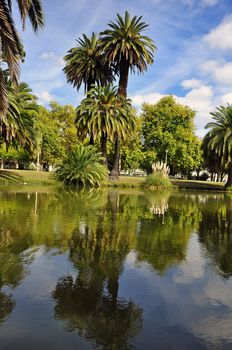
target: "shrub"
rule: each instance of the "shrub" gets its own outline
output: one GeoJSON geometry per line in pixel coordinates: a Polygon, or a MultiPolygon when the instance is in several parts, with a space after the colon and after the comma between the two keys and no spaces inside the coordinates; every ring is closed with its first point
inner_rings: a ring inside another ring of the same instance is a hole
{"type": "Polygon", "coordinates": [[[106,181],[107,172],[106,167],[101,164],[101,156],[99,152],[98,154],[93,146],[85,146],[80,144],[74,147],[62,164],[59,165],[56,171],[57,179],[66,184],[78,186],[82,187],[89,186],[99,186],[106,181]]]}
{"type": "Polygon", "coordinates": [[[151,189],[159,189],[164,188],[162,189],[167,189],[172,187],[172,184],[168,176],[164,175],[160,173],[154,173],[152,174],[147,176],[143,183],[142,184],[143,187],[151,189]]]}

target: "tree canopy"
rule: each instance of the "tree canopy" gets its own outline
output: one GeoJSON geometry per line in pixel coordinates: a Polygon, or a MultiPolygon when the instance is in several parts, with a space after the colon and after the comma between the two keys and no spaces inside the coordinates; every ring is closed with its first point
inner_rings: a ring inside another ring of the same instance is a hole
{"type": "Polygon", "coordinates": [[[202,160],[201,155],[200,142],[194,133],[194,123],[195,111],[186,106],[179,104],[171,95],[163,98],[155,104],[144,104],[142,108],[142,116],[143,120],[142,129],[142,133],[143,143],[145,151],[155,151],[157,156],[157,160],[161,161],[165,161],[166,157],[172,174],[181,173],[186,175],[200,166],[202,160]]]}

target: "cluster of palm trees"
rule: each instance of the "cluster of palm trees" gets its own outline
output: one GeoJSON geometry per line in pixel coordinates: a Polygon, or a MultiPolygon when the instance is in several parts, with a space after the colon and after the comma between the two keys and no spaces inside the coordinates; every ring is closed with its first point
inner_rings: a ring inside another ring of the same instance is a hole
{"type": "Polygon", "coordinates": [[[153,41],[150,37],[143,35],[143,31],[149,26],[142,21],[142,17],[131,17],[126,10],[124,17],[122,17],[118,14],[115,22],[110,22],[107,29],[98,35],[94,33],[90,38],[83,34],[83,38],[77,39],[77,46],[69,50],[64,59],[66,63],[64,70],[67,77],[67,81],[79,90],[82,85],[87,93],[87,97],[81,104],[77,110],[77,124],[78,130],[82,132],[84,136],[88,134],[90,139],[90,143],[93,144],[98,136],[101,140],[101,151],[107,165],[107,155],[106,146],[108,138],[113,140],[115,146],[114,153],[114,158],[111,170],[111,177],[117,177],[119,172],[120,146],[120,142],[127,134],[132,132],[135,125],[132,109],[130,107],[130,102],[127,98],[127,92],[129,72],[135,73],[136,71],[142,73],[147,69],[148,65],[153,63],[153,55],[156,47],[153,41]],[[118,88],[113,88],[112,84],[118,77],[118,88]]]}

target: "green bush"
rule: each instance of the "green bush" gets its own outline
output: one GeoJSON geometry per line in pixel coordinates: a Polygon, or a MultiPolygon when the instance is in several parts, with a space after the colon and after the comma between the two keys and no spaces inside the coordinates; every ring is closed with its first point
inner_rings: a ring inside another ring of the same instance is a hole
{"type": "Polygon", "coordinates": [[[80,144],[74,147],[62,164],[59,165],[56,171],[56,175],[59,180],[64,183],[69,185],[73,185],[81,187],[89,186],[93,187],[95,186],[99,187],[103,183],[106,181],[107,171],[106,167],[101,164],[101,157],[100,153],[97,153],[94,147],[90,146],[85,146],[80,144]]]}
{"type": "Polygon", "coordinates": [[[154,173],[152,174],[147,176],[143,183],[142,182],[142,187],[148,188],[151,189],[159,189],[163,188],[164,189],[172,188],[172,184],[168,176],[164,175],[160,173],[154,173]]]}

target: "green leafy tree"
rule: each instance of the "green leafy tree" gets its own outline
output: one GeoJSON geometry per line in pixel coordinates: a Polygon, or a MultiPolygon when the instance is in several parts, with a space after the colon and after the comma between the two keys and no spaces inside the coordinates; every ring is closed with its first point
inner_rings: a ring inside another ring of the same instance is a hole
{"type": "Polygon", "coordinates": [[[155,151],[157,155],[157,160],[161,161],[165,161],[167,156],[169,166],[171,170],[171,174],[182,173],[183,175],[187,175],[192,171],[198,168],[202,161],[200,142],[194,133],[194,122],[195,112],[188,107],[177,103],[172,96],[163,97],[157,104],[144,104],[142,110],[143,125],[142,128],[142,135],[145,151],[155,151]]]}
{"type": "Polygon", "coordinates": [[[226,184],[226,188],[232,186],[232,105],[227,104],[227,107],[223,106],[218,107],[215,112],[212,112],[211,114],[213,118],[213,122],[207,123],[206,128],[212,129],[206,134],[205,140],[208,144],[208,148],[215,151],[215,152],[219,157],[221,161],[222,166],[226,166],[228,170],[228,179],[226,184]]]}
{"type": "MultiPolygon", "coordinates": [[[[13,17],[12,0],[0,0],[0,16],[1,20],[0,43],[1,48],[0,50],[1,58],[1,62],[6,63],[9,71],[10,78],[13,83],[17,83],[19,76],[19,64],[25,55],[21,41],[16,29],[15,24],[13,17]]],[[[25,29],[25,24],[26,18],[30,18],[29,19],[32,25],[34,31],[38,31],[39,28],[43,27],[44,23],[44,19],[42,7],[41,0],[29,0],[27,1],[17,0],[18,7],[22,22],[23,29],[25,29]]],[[[2,118],[4,114],[6,114],[8,106],[8,91],[5,79],[4,78],[4,71],[0,65],[0,117],[2,118]]]]}
{"type": "Polygon", "coordinates": [[[130,172],[135,170],[141,167],[143,163],[144,157],[144,153],[142,149],[141,134],[141,118],[140,118],[136,116],[136,112],[134,110],[135,118],[135,126],[136,126],[133,132],[129,131],[127,139],[123,142],[121,149],[121,167],[122,169],[130,172]],[[130,146],[133,144],[133,147],[130,146]]]}
{"type": "Polygon", "coordinates": [[[65,150],[65,153],[67,153],[76,145],[77,141],[77,131],[75,123],[76,117],[76,112],[75,108],[71,105],[65,105],[63,106],[54,101],[53,100],[50,104],[50,108],[49,115],[50,119],[53,120],[58,130],[58,134],[61,140],[61,143],[65,150]]]}
{"type": "Polygon", "coordinates": [[[37,125],[38,131],[39,129],[38,137],[37,160],[37,162],[43,165],[43,167],[48,168],[49,165],[53,165],[58,162],[63,158],[65,154],[65,150],[61,138],[59,134],[59,128],[56,120],[53,119],[49,111],[45,107],[40,106],[39,111],[39,115],[37,125]]]}
{"type": "MultiPolygon", "coordinates": [[[[141,20],[143,17],[130,17],[129,13],[126,11],[123,19],[118,13],[115,23],[111,21],[108,25],[110,28],[100,33],[100,35],[102,42],[102,48],[107,62],[114,64],[116,70],[119,74],[119,83],[118,94],[126,99],[127,95],[127,88],[128,84],[129,70],[133,73],[136,71],[142,73],[147,70],[147,66],[153,63],[153,53],[156,48],[151,38],[142,34],[142,32],[149,26],[141,20]]],[[[113,167],[110,174],[117,177],[119,172],[120,144],[119,135],[116,135],[115,140],[115,151],[113,167]]]]}
{"type": "Polygon", "coordinates": [[[135,128],[135,120],[129,100],[117,95],[116,88],[109,85],[101,87],[93,87],[87,94],[87,98],[83,100],[77,111],[77,117],[76,121],[78,130],[82,135],[86,136],[87,133],[92,135],[94,139],[100,136],[101,151],[104,158],[104,164],[108,165],[107,154],[107,138],[113,139],[116,133],[118,135],[124,140],[128,135],[128,131],[132,132],[135,128]]]}

